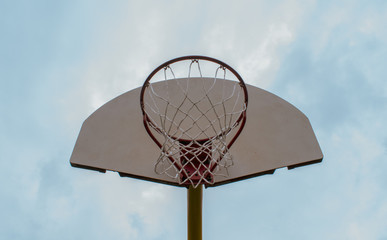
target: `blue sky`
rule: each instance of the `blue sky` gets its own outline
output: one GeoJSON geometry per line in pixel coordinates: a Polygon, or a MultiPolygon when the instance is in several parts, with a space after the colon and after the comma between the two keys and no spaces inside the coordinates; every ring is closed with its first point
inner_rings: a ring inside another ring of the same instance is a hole
{"type": "Polygon", "coordinates": [[[184,239],[186,235],[186,189],[119,177],[114,173],[103,174],[70,167],[69,159],[82,123],[90,114],[107,101],[140,85],[154,68],[169,59],[190,54],[206,55],[220,59],[236,69],[248,83],[265,89],[280,96],[297,107],[309,117],[324,154],[324,161],[320,164],[288,171],[280,169],[273,176],[264,176],[204,191],[204,239],[368,239],[387,240],[387,133],[385,126],[387,115],[387,1],[297,1],[291,0],[257,1],[5,1],[0,1],[0,167],[0,239],[172,239],[184,239]]]}

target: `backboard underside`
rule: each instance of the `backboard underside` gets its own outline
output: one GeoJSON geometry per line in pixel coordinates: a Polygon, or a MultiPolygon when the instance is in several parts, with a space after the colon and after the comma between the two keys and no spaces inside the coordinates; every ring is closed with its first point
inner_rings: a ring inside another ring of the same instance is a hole
{"type": "MultiPolygon", "coordinates": [[[[308,119],[305,115],[292,105],[275,95],[254,86],[247,85],[249,100],[247,111],[247,121],[244,129],[230,150],[233,159],[234,165],[228,168],[228,177],[215,176],[215,183],[206,187],[212,187],[245,179],[265,174],[273,174],[276,168],[288,167],[289,169],[322,161],[323,155],[308,119]]],[[[139,99],[141,88],[137,88],[119,96],[105,104],[88,117],[83,124],[70,160],[72,166],[105,172],[106,170],[119,172],[121,176],[125,176],[167,184],[176,186],[180,186],[177,180],[164,175],[156,174],[154,170],[156,161],[160,154],[160,149],[151,139],[144,128],[139,99]]]]}

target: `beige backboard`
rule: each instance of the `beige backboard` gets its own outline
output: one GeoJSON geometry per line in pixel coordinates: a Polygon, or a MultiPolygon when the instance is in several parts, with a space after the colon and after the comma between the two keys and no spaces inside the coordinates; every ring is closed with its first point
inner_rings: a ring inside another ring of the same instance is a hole
{"type": "MultiPolygon", "coordinates": [[[[244,129],[230,150],[235,165],[228,168],[229,176],[215,176],[215,184],[206,187],[216,186],[257,176],[274,173],[275,169],[286,167],[290,169],[322,161],[323,155],[320,148],[308,118],[302,112],[286,101],[262,89],[247,84],[249,100],[247,111],[247,121],[244,129]]],[[[160,154],[160,149],[151,139],[144,128],[142,114],[139,101],[141,88],[137,88],[121,95],[108,102],[97,110],[86,119],[82,126],[70,160],[72,166],[104,172],[107,170],[119,172],[120,176],[124,176],[178,186],[178,181],[165,175],[158,175],[154,170],[156,161],[160,154]]]]}

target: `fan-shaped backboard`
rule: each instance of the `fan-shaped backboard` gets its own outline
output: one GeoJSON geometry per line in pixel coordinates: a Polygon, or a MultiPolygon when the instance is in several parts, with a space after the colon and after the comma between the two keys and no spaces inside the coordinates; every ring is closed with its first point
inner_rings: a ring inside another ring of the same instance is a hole
{"type": "MultiPolygon", "coordinates": [[[[235,165],[228,168],[229,177],[216,176],[214,184],[206,187],[216,186],[265,174],[273,174],[276,168],[288,167],[289,169],[322,161],[323,155],[308,119],[305,115],[291,104],[275,95],[254,86],[247,85],[249,99],[248,104],[246,126],[230,150],[235,165]]],[[[83,124],[70,160],[72,166],[105,172],[106,170],[119,172],[121,176],[125,176],[178,186],[178,180],[164,175],[158,175],[154,170],[155,164],[160,154],[160,149],[151,139],[144,128],[141,110],[139,101],[141,88],[137,88],[121,95],[105,104],[88,117],[83,124]]]]}

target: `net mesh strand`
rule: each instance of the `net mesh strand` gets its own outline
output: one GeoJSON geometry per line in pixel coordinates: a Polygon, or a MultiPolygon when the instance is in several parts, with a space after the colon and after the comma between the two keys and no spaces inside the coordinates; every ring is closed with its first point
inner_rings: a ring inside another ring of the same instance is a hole
{"type": "Polygon", "coordinates": [[[146,93],[146,100],[144,106],[148,119],[147,123],[161,138],[161,151],[155,166],[155,173],[164,174],[172,178],[178,179],[179,184],[186,185],[192,185],[196,187],[200,184],[214,184],[214,176],[218,175],[228,177],[228,172],[227,168],[233,165],[233,160],[228,148],[228,137],[240,124],[240,117],[246,110],[243,91],[238,81],[225,80],[225,76],[221,79],[217,78],[218,70],[227,71],[221,66],[217,69],[213,78],[202,78],[199,63],[198,67],[201,78],[190,78],[192,61],[187,79],[177,79],[169,66],[164,69],[164,82],[149,83],[146,93]],[[173,78],[169,80],[166,76],[167,69],[171,71],[173,78]],[[218,93],[221,88],[222,94],[218,93]]]}

